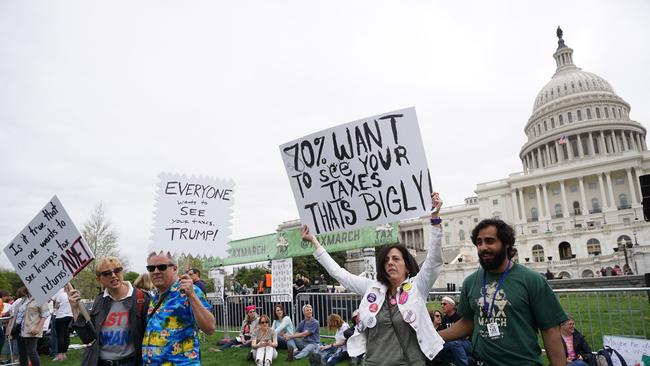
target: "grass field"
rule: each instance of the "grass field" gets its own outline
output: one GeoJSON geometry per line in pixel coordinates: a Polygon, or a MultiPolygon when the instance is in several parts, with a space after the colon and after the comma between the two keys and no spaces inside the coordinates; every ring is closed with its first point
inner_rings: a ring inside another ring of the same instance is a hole
{"type": "MultiPolygon", "coordinates": [[[[589,345],[595,350],[602,348],[602,335],[615,335],[639,338],[647,338],[650,334],[650,306],[647,293],[631,292],[615,292],[613,293],[582,293],[560,294],[560,301],[566,312],[571,314],[575,318],[578,330],[584,334],[589,345]]],[[[235,348],[221,352],[217,352],[216,342],[224,337],[222,332],[218,332],[213,335],[207,337],[201,345],[202,365],[226,365],[231,366],[254,365],[246,361],[247,349],[235,348]]],[[[52,362],[50,357],[42,357],[42,365],[80,365],[82,350],[70,350],[68,354],[68,360],[61,362],[52,362]]],[[[279,350],[279,354],[273,365],[307,365],[308,361],[304,359],[292,363],[286,362],[287,350],[279,350]]],[[[440,309],[439,301],[430,302],[428,307],[440,309]]],[[[321,328],[321,335],[333,335],[325,328],[321,328]]],[[[332,341],[328,338],[323,338],[325,342],[332,341]]],[[[74,337],[72,343],[78,340],[74,337]]],[[[234,336],[231,330],[230,336],[234,336]]]]}

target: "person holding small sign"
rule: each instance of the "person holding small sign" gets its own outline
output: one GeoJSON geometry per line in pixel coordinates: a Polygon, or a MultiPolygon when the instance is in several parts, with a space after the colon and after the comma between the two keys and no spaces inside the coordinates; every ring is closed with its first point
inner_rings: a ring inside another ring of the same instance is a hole
{"type": "Polygon", "coordinates": [[[432,209],[431,220],[431,232],[426,259],[420,269],[415,259],[409,252],[404,245],[398,244],[386,246],[381,250],[377,260],[377,281],[367,278],[350,274],[332,259],[305,224],[302,229],[302,239],[312,243],[315,257],[328,273],[349,290],[363,295],[359,307],[360,321],[356,327],[354,333],[347,341],[347,349],[350,356],[354,357],[364,353],[364,365],[393,365],[405,366],[409,365],[424,366],[427,359],[432,360],[443,347],[443,340],[434,329],[426,307],[426,301],[429,291],[442,269],[442,259],[441,242],[442,230],[439,214],[442,203],[439,194],[434,192],[431,196],[432,209]]]}
{"type": "Polygon", "coordinates": [[[96,280],[105,290],[95,298],[89,315],[81,313],[86,309],[80,309],[80,292],[74,289],[70,290],[68,296],[72,312],[73,321],[72,328],[76,330],[83,344],[91,344],[85,349],[82,359],[81,365],[110,365],[115,366],[142,365],[142,343],[146,321],[147,310],[150,299],[148,292],[134,287],[127,281],[123,280],[123,268],[118,258],[114,257],[107,257],[99,260],[95,268],[96,280]]]}
{"type": "Polygon", "coordinates": [[[185,274],[179,278],[177,265],[175,260],[170,253],[161,253],[151,252],[148,258],[146,267],[157,290],[150,303],[148,314],[148,321],[143,341],[143,363],[150,365],[200,365],[199,329],[209,335],[214,333],[216,325],[215,319],[211,311],[212,307],[205,295],[193,282],[189,275],[185,274]]]}

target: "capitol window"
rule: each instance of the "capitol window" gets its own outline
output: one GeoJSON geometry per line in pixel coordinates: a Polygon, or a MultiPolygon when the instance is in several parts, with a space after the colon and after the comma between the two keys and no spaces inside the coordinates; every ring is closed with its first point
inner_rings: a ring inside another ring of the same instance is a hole
{"type": "Polygon", "coordinates": [[[609,111],[607,107],[604,107],[605,118],[609,118],[609,111]]]}
{"type": "Polygon", "coordinates": [[[576,115],[577,113],[577,119],[578,121],[582,121],[582,115],[581,110],[577,110],[576,115]]]}
{"type": "Polygon", "coordinates": [[[552,116],[550,120],[551,122],[551,128],[555,128],[555,122],[553,117],[552,116]]]}
{"type": "Polygon", "coordinates": [[[596,110],[596,118],[600,119],[601,117],[600,108],[597,107],[595,110],[596,110]]]}
{"type": "Polygon", "coordinates": [[[616,118],[616,112],[614,107],[610,108],[612,109],[612,118],[616,118]]]}
{"type": "Polygon", "coordinates": [[[579,202],[578,201],[574,201],[573,203],[573,207],[574,215],[581,215],[581,211],[579,202]]]}
{"type": "Polygon", "coordinates": [[[569,111],[567,115],[568,119],[567,117],[569,123],[572,123],[573,122],[572,113],[570,112],[569,111]]]}
{"type": "Polygon", "coordinates": [[[544,127],[544,131],[548,131],[547,121],[545,119],[543,123],[544,127]]]}
{"type": "Polygon", "coordinates": [[[578,187],[576,186],[578,185],[569,185],[569,188],[570,192],[577,192],[578,187]]]}
{"type": "Polygon", "coordinates": [[[537,243],[534,247],[533,245],[532,252],[533,262],[544,262],[544,250],[542,246],[538,244],[537,243]]]}
{"type": "Polygon", "coordinates": [[[601,211],[598,198],[592,198],[591,202],[592,206],[592,209],[590,213],[600,213],[601,211]]]}
{"type": "Polygon", "coordinates": [[[593,254],[595,255],[596,253],[600,254],[601,252],[601,248],[599,240],[595,239],[596,238],[592,238],[587,241],[587,244],[588,254],[593,254]]]}
{"type": "Polygon", "coordinates": [[[462,230],[460,230],[459,233],[459,241],[464,241],[465,239],[465,232],[462,230]]]}
{"type": "Polygon", "coordinates": [[[597,187],[596,182],[589,182],[588,184],[588,188],[591,190],[595,190],[597,187]]]}
{"type": "Polygon", "coordinates": [[[498,199],[494,199],[492,202],[493,205],[498,205],[498,199]]]}
{"type": "Polygon", "coordinates": [[[624,184],[624,178],[622,177],[619,177],[615,178],[615,183],[616,185],[620,185],[624,184]]]}
{"type": "Polygon", "coordinates": [[[552,190],[552,194],[555,195],[559,195],[560,193],[560,189],[558,188],[553,188],[552,190]]]}
{"type": "Polygon", "coordinates": [[[622,235],[618,237],[617,241],[618,247],[622,247],[624,245],[628,247],[630,247],[632,246],[632,242],[630,237],[626,235],[622,235]]]}
{"type": "Polygon", "coordinates": [[[536,207],[532,207],[531,210],[531,220],[534,221],[538,221],[538,211],[536,207]]]}
{"type": "Polygon", "coordinates": [[[558,120],[561,127],[564,123],[563,120],[563,116],[561,113],[558,117],[558,120]]]}
{"type": "Polygon", "coordinates": [[[586,111],[587,119],[592,119],[591,109],[589,108],[587,108],[586,111]]]}
{"type": "Polygon", "coordinates": [[[562,216],[562,208],[561,204],[557,203],[559,204],[555,204],[554,208],[555,210],[555,218],[563,217],[562,216]]]}
{"type": "Polygon", "coordinates": [[[627,195],[623,193],[622,192],[619,196],[619,209],[623,209],[630,208],[629,201],[628,203],[627,195]]]}

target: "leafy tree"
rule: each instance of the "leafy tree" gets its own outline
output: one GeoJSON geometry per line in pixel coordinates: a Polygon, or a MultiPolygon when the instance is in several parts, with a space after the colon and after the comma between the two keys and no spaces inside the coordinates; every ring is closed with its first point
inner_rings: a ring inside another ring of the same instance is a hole
{"type": "Polygon", "coordinates": [[[136,280],[139,275],[139,273],[138,272],[130,271],[124,274],[124,280],[132,283],[136,280]]]}
{"type": "MultiPolygon", "coordinates": [[[[304,256],[302,257],[293,257],[293,271],[294,275],[299,274],[308,278],[312,283],[323,274],[329,285],[336,282],[318,262],[313,256],[304,256]]],[[[340,252],[330,253],[331,257],[342,266],[345,263],[346,255],[344,251],[340,252]]]]}
{"type": "Polygon", "coordinates": [[[8,280],[5,275],[6,272],[2,271],[4,272],[0,272],[0,289],[9,291],[11,293],[12,291],[10,282],[8,280]]]}
{"type": "Polygon", "coordinates": [[[0,287],[0,289],[5,289],[9,291],[13,295],[15,294],[16,290],[24,285],[20,277],[14,271],[2,270],[0,274],[7,282],[6,287],[0,287]]]}

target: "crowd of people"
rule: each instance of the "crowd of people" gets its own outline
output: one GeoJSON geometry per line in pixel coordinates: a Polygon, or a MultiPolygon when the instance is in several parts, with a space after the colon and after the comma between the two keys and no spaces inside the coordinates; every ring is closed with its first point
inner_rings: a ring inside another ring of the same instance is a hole
{"type": "MultiPolygon", "coordinates": [[[[544,277],[512,260],[516,253],[514,229],[499,219],[486,219],[478,223],[471,233],[481,266],[464,280],[460,297],[443,296],[440,300],[440,310],[428,311],[427,306],[429,291],[442,269],[442,230],[440,212],[442,202],[437,192],[431,195],[432,213],[425,260],[420,266],[403,244],[384,246],[378,254],[376,280],[351,274],[333,259],[306,226],[302,226],[302,239],[312,244],[314,257],[327,273],[349,291],[361,294],[361,300],[349,323],[336,312],[328,314],[326,327],[334,336],[333,342],[322,343],[321,326],[310,303],[302,306],[302,319],[296,326],[281,303],[274,305],[272,314],[258,314],[258,306],[244,302],[243,309],[245,315],[237,336],[223,341],[218,351],[228,352],[233,347],[249,347],[248,358],[261,366],[270,366],[277,357],[279,348],[287,349],[288,362],[308,358],[310,365],[331,366],[343,361],[368,365],[420,366],[433,365],[542,365],[542,351],[536,337],[540,331],[547,357],[553,366],[585,366],[591,352],[583,337],[575,328],[575,321],[566,314],[544,277]]],[[[147,257],[147,271],[131,283],[124,280],[123,266],[116,257],[98,258],[95,268],[97,281],[103,290],[94,300],[90,312],[82,305],[80,293],[68,285],[53,296],[50,302],[39,305],[24,286],[19,290],[14,301],[6,291],[0,293],[4,303],[3,313],[12,317],[4,330],[15,345],[21,365],[40,366],[37,345],[49,321],[52,336],[51,349],[55,361],[66,360],[69,343],[69,328],[75,330],[86,347],[81,365],[119,366],[142,365],[201,365],[199,333],[213,334],[217,323],[205,293],[205,286],[196,267],[180,274],[175,258],[170,253],[154,252],[147,257]]],[[[272,285],[269,273],[260,280],[257,292],[262,293],[272,285]]],[[[299,293],[306,285],[308,280],[298,275],[293,288],[299,293]]],[[[249,294],[247,286],[233,283],[233,291],[249,294]]],[[[317,279],[326,283],[324,275],[317,279]]]]}

